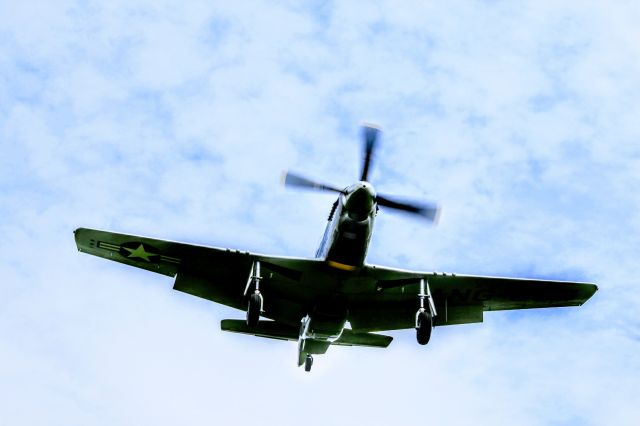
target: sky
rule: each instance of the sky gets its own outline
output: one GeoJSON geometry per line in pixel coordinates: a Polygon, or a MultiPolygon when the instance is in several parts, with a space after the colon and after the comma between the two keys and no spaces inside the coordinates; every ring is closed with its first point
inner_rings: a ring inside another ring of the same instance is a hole
{"type": "Polygon", "coordinates": [[[640,253],[640,26],[640,6],[634,1],[379,1],[375,2],[215,1],[26,1],[0,3],[0,425],[250,424],[351,424],[632,425],[640,415],[640,327],[637,264],[640,253]],[[285,168],[344,187],[358,179],[361,146],[359,125],[364,121],[378,124],[384,129],[370,179],[380,192],[440,202],[443,216],[436,227],[385,210],[378,216],[368,258],[371,263],[418,270],[575,280],[597,283],[600,290],[582,308],[488,313],[481,324],[436,328],[428,347],[417,346],[413,330],[390,332],[395,339],[389,349],[335,348],[316,358],[311,375],[296,366],[296,344],[221,332],[218,324],[224,318],[244,318],[244,313],[171,290],[172,279],[76,252],[73,229],[87,227],[277,255],[312,256],[321,237],[333,196],[283,189],[278,179],[285,168]]]}

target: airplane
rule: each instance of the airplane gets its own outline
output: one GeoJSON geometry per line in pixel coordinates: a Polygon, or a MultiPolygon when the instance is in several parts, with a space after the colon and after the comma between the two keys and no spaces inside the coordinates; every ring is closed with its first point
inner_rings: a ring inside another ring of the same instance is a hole
{"type": "Polygon", "coordinates": [[[221,321],[221,330],[269,338],[298,342],[298,365],[310,372],[314,355],[324,354],[331,345],[376,347],[387,348],[393,338],[377,332],[415,328],[417,342],[422,345],[429,343],[433,327],[482,322],[484,312],[494,311],[583,305],[597,290],[597,286],[591,283],[519,278],[494,277],[406,270],[369,264],[365,261],[375,219],[380,207],[412,214],[431,222],[437,222],[440,210],[438,204],[409,202],[377,193],[367,178],[381,130],[374,125],[363,125],[364,157],[359,181],[345,188],[325,184],[291,173],[286,173],[283,180],[286,186],[333,192],[339,196],[332,205],[323,237],[314,258],[272,256],[226,248],[209,247],[78,227],[73,233],[79,251],[175,278],[173,289],[229,306],[246,312],[245,319],[225,319],[221,321]]]}

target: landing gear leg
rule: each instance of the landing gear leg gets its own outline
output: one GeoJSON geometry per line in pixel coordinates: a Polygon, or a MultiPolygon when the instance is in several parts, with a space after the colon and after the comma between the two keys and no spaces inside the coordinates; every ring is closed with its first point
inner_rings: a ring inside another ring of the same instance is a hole
{"type": "Polygon", "coordinates": [[[260,262],[256,261],[252,267],[251,272],[245,291],[245,295],[253,285],[255,289],[253,293],[249,297],[247,309],[246,322],[248,326],[253,327],[257,326],[261,313],[263,310],[263,298],[259,288],[261,278],[260,273],[260,262]]]}
{"type": "Polygon", "coordinates": [[[419,297],[420,303],[420,307],[416,315],[416,334],[417,340],[420,345],[426,345],[429,341],[431,336],[433,325],[433,318],[436,314],[435,306],[429,289],[428,282],[426,285],[426,290],[424,279],[420,279],[420,292],[419,297]],[[428,301],[426,309],[425,307],[425,298],[428,301]]]}
{"type": "Polygon", "coordinates": [[[308,352],[313,352],[313,348],[308,347],[309,340],[307,341],[306,337],[309,325],[311,320],[308,314],[301,321],[298,344],[298,366],[302,366],[304,363],[304,368],[306,372],[310,372],[313,362],[313,356],[308,352]]]}
{"type": "Polygon", "coordinates": [[[313,359],[312,355],[308,354],[306,355],[305,364],[305,371],[308,372],[310,371],[313,364],[313,359]]]}

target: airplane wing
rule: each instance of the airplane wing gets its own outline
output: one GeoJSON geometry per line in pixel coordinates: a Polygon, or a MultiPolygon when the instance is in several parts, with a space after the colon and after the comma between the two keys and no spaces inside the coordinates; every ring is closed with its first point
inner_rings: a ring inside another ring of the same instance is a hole
{"type": "Polygon", "coordinates": [[[300,320],[307,312],[306,305],[313,295],[302,290],[298,284],[301,275],[306,271],[317,266],[320,261],[309,259],[267,256],[235,250],[193,245],[144,237],[84,228],[79,228],[74,232],[76,244],[79,251],[147,270],[175,278],[174,289],[245,311],[247,306],[248,282],[254,260],[260,260],[262,280],[260,285],[263,292],[268,292],[269,296],[265,301],[263,316],[289,324],[299,326],[300,320]]]}
{"type": "Polygon", "coordinates": [[[349,307],[349,320],[354,333],[410,328],[414,328],[415,314],[419,306],[419,280],[424,279],[430,288],[437,312],[434,322],[435,326],[482,322],[484,311],[570,306],[579,306],[588,300],[597,290],[596,285],[588,283],[417,272],[369,265],[356,272],[344,272],[327,267],[323,261],[314,259],[268,256],[243,251],[194,245],[124,234],[82,228],[75,230],[75,239],[79,251],[94,255],[175,278],[173,289],[246,311],[247,297],[252,291],[248,284],[253,263],[258,260],[261,265],[260,289],[265,296],[262,316],[286,325],[298,327],[301,319],[312,309],[316,298],[331,292],[342,297],[349,307]]]}
{"type": "Polygon", "coordinates": [[[368,266],[366,274],[375,278],[375,289],[352,296],[352,301],[349,318],[354,330],[363,331],[379,331],[414,327],[415,313],[419,306],[419,280],[423,278],[430,288],[437,312],[434,322],[435,326],[483,322],[483,312],[490,311],[556,307],[581,306],[597,291],[597,286],[593,283],[465,275],[440,273],[423,273],[368,266]]]}

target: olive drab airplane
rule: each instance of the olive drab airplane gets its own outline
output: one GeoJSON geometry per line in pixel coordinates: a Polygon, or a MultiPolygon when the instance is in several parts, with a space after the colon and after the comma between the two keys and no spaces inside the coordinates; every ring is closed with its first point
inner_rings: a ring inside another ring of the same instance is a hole
{"type": "Polygon", "coordinates": [[[434,326],[440,326],[482,322],[485,311],[574,306],[580,306],[597,291],[596,285],[588,283],[530,279],[503,278],[405,270],[368,264],[365,260],[376,216],[380,207],[411,213],[431,222],[437,221],[439,210],[437,204],[413,203],[378,194],[367,178],[380,131],[375,126],[364,125],[364,157],[360,180],[344,189],[320,183],[289,173],[284,176],[284,185],[333,192],[339,196],[331,208],[327,225],[315,258],[280,257],[222,248],[207,247],[97,230],[80,228],[75,231],[75,240],[79,251],[91,254],[175,278],[174,289],[245,311],[246,319],[224,319],[220,324],[224,331],[298,342],[298,365],[310,371],[315,354],[324,354],[331,345],[388,347],[393,337],[375,333],[388,330],[415,329],[418,344],[428,344],[434,326]]]}

